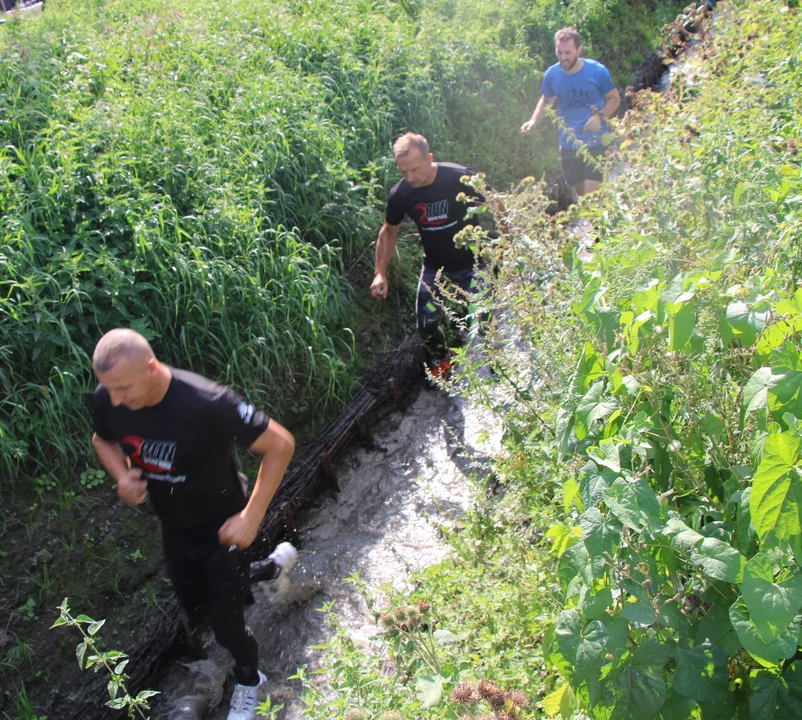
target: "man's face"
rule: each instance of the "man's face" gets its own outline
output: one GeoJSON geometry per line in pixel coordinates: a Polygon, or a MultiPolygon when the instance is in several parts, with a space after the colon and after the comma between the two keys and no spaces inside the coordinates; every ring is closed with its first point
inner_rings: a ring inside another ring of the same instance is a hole
{"type": "Polygon", "coordinates": [[[577,47],[572,40],[561,40],[556,43],[556,54],[562,69],[567,72],[573,69],[579,59],[582,46],[577,47]]]}
{"type": "Polygon", "coordinates": [[[418,149],[413,148],[406,154],[402,156],[396,156],[396,160],[397,166],[403,177],[412,187],[421,187],[430,184],[433,159],[433,153],[423,156],[418,149]]]}
{"type": "Polygon", "coordinates": [[[112,405],[116,407],[122,405],[131,410],[139,410],[146,407],[151,393],[155,376],[155,360],[141,358],[133,359],[121,358],[106,372],[96,371],[96,376],[100,384],[108,391],[112,405]]]}

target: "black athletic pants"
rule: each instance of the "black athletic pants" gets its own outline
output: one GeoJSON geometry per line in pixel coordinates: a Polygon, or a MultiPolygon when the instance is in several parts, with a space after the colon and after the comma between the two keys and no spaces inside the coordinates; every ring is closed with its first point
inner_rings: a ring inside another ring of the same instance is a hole
{"type": "Polygon", "coordinates": [[[163,545],[167,571],[176,591],[180,604],[191,623],[198,624],[204,616],[208,618],[217,641],[231,653],[235,662],[235,676],[237,684],[258,685],[258,648],[256,640],[245,625],[244,600],[248,582],[248,563],[245,554],[219,544],[216,530],[184,531],[163,525],[163,545]]]}

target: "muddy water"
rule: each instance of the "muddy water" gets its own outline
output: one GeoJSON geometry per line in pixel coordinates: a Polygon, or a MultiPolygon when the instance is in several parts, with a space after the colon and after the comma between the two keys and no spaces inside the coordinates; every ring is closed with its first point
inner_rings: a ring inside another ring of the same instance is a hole
{"type": "MultiPolygon", "coordinates": [[[[319,608],[332,601],[341,621],[355,641],[369,647],[377,629],[358,591],[344,579],[357,571],[372,589],[387,584],[400,591],[410,590],[410,573],[442,560],[447,554],[436,525],[465,512],[475,499],[475,488],[466,476],[487,466],[487,458],[500,442],[500,429],[495,419],[440,391],[422,390],[405,414],[393,413],[375,429],[375,450],[353,449],[335,466],[341,491],[336,497],[324,498],[319,509],[308,511],[298,519],[302,542],[298,563],[291,573],[292,583],[284,598],[276,598],[263,586],[255,586],[256,604],[248,610],[248,623],[259,643],[262,669],[269,675],[269,682],[261,687],[261,697],[269,696],[286,707],[279,716],[285,720],[301,718],[300,682],[287,679],[304,665],[311,671],[321,668],[321,652],[312,648],[328,640],[331,630],[319,608]]],[[[159,689],[174,710],[161,712],[161,718],[225,720],[231,684],[222,685],[231,660],[208,638],[212,659],[191,669],[177,663],[170,668],[159,689]],[[178,705],[187,707],[184,713],[175,712],[178,705]]],[[[325,690],[325,675],[318,680],[325,690]]]]}

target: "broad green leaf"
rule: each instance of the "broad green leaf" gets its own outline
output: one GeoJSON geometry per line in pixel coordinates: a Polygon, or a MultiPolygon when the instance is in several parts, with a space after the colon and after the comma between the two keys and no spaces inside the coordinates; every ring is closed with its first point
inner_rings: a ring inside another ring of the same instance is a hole
{"type": "Polygon", "coordinates": [[[650,640],[645,643],[635,652],[630,663],[609,674],[605,682],[605,702],[611,706],[610,720],[650,720],[658,715],[666,700],[666,687],[663,677],[664,666],[671,652],[659,643],[650,640]]]}
{"type": "Polygon", "coordinates": [[[741,644],[730,620],[728,608],[720,604],[714,604],[712,608],[702,616],[697,627],[694,644],[699,645],[708,640],[721,649],[726,656],[731,655],[741,648],[741,644]]]}
{"type": "Polygon", "coordinates": [[[92,623],[87,629],[87,631],[90,636],[94,636],[102,627],[106,623],[105,619],[92,623]]]}
{"type": "Polygon", "coordinates": [[[794,467],[799,460],[800,437],[792,432],[770,434],[765,442],[762,460],[754,477],[749,502],[749,508],[752,521],[762,542],[771,534],[778,540],[786,540],[799,533],[802,528],[800,524],[800,479],[794,467]]]}
{"type": "Polygon", "coordinates": [[[750,695],[749,699],[750,711],[750,720],[778,720],[778,706],[781,689],[788,689],[781,687],[784,685],[779,674],[765,670],[754,670],[750,675],[750,695]]]}
{"type": "Polygon", "coordinates": [[[619,454],[621,445],[611,440],[605,440],[600,442],[598,446],[595,446],[588,449],[588,454],[598,465],[608,468],[616,473],[620,472],[621,468],[619,454]]]}
{"type": "Polygon", "coordinates": [[[599,380],[593,384],[580,401],[575,411],[576,424],[575,429],[577,439],[581,440],[591,434],[596,433],[598,422],[609,416],[617,406],[617,401],[609,396],[604,399],[604,391],[605,381],[599,380]]]}
{"type": "Polygon", "coordinates": [[[757,370],[752,376],[745,387],[743,392],[742,403],[742,421],[748,414],[754,410],[768,406],[768,389],[771,381],[772,371],[770,367],[764,367],[757,370]]]}
{"type": "Polygon", "coordinates": [[[563,490],[564,498],[563,502],[564,506],[564,510],[567,514],[570,511],[572,504],[576,501],[578,507],[582,510],[582,503],[579,484],[577,482],[574,478],[570,478],[563,484],[563,490]]]}
{"type": "Polygon", "coordinates": [[[779,636],[789,625],[802,608],[802,574],[797,567],[788,578],[780,583],[774,582],[776,572],[771,559],[765,553],[758,553],[747,562],[741,589],[742,595],[761,640],[765,643],[769,643],[779,636]]]}
{"type": "Polygon", "coordinates": [[[669,687],[667,694],[666,701],[658,716],[659,720],[687,720],[693,716],[692,714],[696,706],[696,701],[691,698],[680,696],[673,687],[669,687]]]}
{"type": "Polygon", "coordinates": [[[668,321],[669,335],[669,351],[678,351],[683,349],[688,343],[693,333],[696,323],[696,309],[693,303],[684,304],[678,312],[670,317],[668,321]]]}
{"type": "Polygon", "coordinates": [[[788,315],[791,317],[796,317],[802,315],[802,287],[793,294],[792,298],[783,300],[778,303],[774,311],[779,315],[788,315]]]}
{"type": "Polygon", "coordinates": [[[608,618],[607,611],[613,604],[612,590],[608,587],[603,587],[595,592],[588,592],[587,587],[578,606],[586,618],[590,620],[603,619],[608,618]]]}
{"type": "Polygon", "coordinates": [[[86,641],[79,644],[76,648],[76,655],[79,666],[80,669],[84,670],[84,664],[86,652],[88,648],[87,642],[86,641]]]}
{"type": "Polygon", "coordinates": [[[585,512],[580,518],[580,522],[582,529],[582,537],[591,560],[594,578],[600,578],[604,576],[607,570],[607,566],[616,551],[621,539],[621,529],[609,523],[605,523],[600,510],[594,507],[585,512]]]}
{"type": "Polygon", "coordinates": [[[602,622],[593,620],[585,629],[576,650],[576,678],[581,682],[593,682],[597,680],[602,665],[606,662],[603,658],[603,654],[609,635],[608,631],[602,622]]]}
{"type": "Polygon", "coordinates": [[[581,641],[581,618],[576,610],[564,610],[559,614],[555,628],[554,643],[561,657],[555,657],[552,651],[552,660],[559,669],[572,677],[575,670],[577,649],[581,641]]]}
{"type": "Polygon", "coordinates": [[[443,677],[439,675],[429,674],[421,677],[416,680],[416,689],[418,697],[423,707],[432,707],[440,703],[443,697],[443,677]]]}
{"type": "Polygon", "coordinates": [[[726,659],[723,653],[708,640],[693,648],[681,645],[677,647],[676,654],[677,666],[671,680],[672,687],[681,695],[700,701],[715,701],[721,699],[721,693],[727,692],[728,674],[726,659]]]}
{"type": "Polygon", "coordinates": [[[548,695],[541,701],[544,710],[551,718],[561,714],[563,718],[569,718],[573,716],[577,708],[577,703],[573,692],[569,684],[565,683],[548,695]]]}
{"type": "Polygon", "coordinates": [[[701,568],[705,574],[712,578],[732,583],[740,583],[746,564],[746,559],[736,550],[727,543],[715,538],[705,538],[700,545],[695,546],[691,553],[690,560],[693,565],[701,568]]]}
{"type": "Polygon", "coordinates": [[[781,692],[779,698],[779,705],[784,720],[800,720],[802,717],[802,662],[797,660],[787,666],[782,675],[783,680],[788,691],[787,693],[781,692]]]}
{"type": "Polygon", "coordinates": [[[771,315],[769,311],[760,312],[749,308],[742,300],[728,305],[725,318],[733,334],[738,337],[744,346],[750,346],[754,344],[758,335],[762,333],[771,315]]]}
{"type": "Polygon", "coordinates": [[[798,316],[789,320],[781,320],[772,325],[770,325],[764,330],[759,339],[756,346],[756,353],[761,362],[767,360],[772,352],[781,347],[796,333],[802,329],[802,317],[798,316]]]}
{"type": "Polygon", "coordinates": [[[774,640],[770,643],[763,643],[751,618],[748,608],[740,596],[732,605],[729,612],[731,622],[745,650],[751,654],[754,659],[764,666],[774,666],[793,656],[796,651],[800,626],[798,617],[774,640]]]}
{"type": "Polygon", "coordinates": [[[610,487],[618,476],[616,472],[606,467],[601,467],[591,460],[580,469],[580,496],[585,508],[589,508],[595,506],[603,497],[604,490],[610,487]]]}
{"type": "MultiPolygon", "coordinates": [[[[624,326],[624,336],[628,346],[631,355],[636,355],[640,346],[640,329],[655,317],[655,313],[651,311],[645,311],[637,316],[630,322],[624,326]]],[[[622,325],[625,321],[625,317],[628,313],[622,313],[621,318],[622,325]]]]}
{"type": "Polygon", "coordinates": [[[572,397],[580,397],[585,395],[592,383],[599,380],[605,376],[605,372],[603,359],[599,356],[591,343],[585,343],[578,359],[576,368],[572,379],[570,392],[572,397]]]}
{"type": "Polygon", "coordinates": [[[559,558],[582,537],[582,529],[579,525],[571,528],[559,523],[550,527],[545,536],[553,540],[552,552],[559,558]]]}
{"type": "Polygon", "coordinates": [[[771,366],[772,374],[769,386],[768,397],[768,406],[774,418],[779,420],[785,412],[789,412],[796,417],[802,419],[802,396],[799,392],[802,388],[802,364],[799,353],[789,344],[773,352],[771,356],[771,366]]]}
{"type": "Polygon", "coordinates": [[[692,551],[694,547],[702,542],[705,537],[691,528],[680,519],[676,517],[671,517],[665,527],[663,533],[671,537],[671,545],[676,549],[686,552],[692,551]]]}
{"type": "Polygon", "coordinates": [[[660,524],[661,510],[658,498],[645,479],[641,478],[633,482],[629,482],[623,478],[618,478],[609,489],[603,493],[604,502],[610,510],[621,523],[631,528],[640,529],[648,525],[654,526],[660,524]]]}
{"type": "Polygon", "coordinates": [[[751,516],[749,505],[752,488],[748,486],[742,493],[736,512],[736,532],[734,538],[734,543],[741,552],[748,555],[755,537],[755,530],[751,520],[751,516]]]}
{"type": "Polygon", "coordinates": [[[648,627],[654,624],[656,620],[656,616],[655,611],[652,605],[644,600],[630,596],[624,604],[622,615],[625,618],[637,628],[643,628],[648,627]]]}

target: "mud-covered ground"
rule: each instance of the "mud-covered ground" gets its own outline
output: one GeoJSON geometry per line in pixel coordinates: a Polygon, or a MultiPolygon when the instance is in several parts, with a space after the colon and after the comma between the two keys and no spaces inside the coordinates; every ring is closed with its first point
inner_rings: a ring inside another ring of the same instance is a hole
{"type": "MultiPolygon", "coordinates": [[[[298,518],[302,541],[299,560],[291,574],[293,582],[285,598],[276,600],[266,588],[255,586],[256,603],[248,611],[248,623],[259,641],[262,667],[270,679],[261,692],[285,707],[280,716],[285,720],[302,717],[301,682],[287,679],[304,666],[311,672],[322,667],[322,652],[313,648],[327,641],[332,631],[321,608],[330,602],[354,640],[369,647],[377,629],[357,589],[345,579],[357,572],[372,589],[388,584],[400,591],[411,589],[411,574],[448,556],[437,525],[464,512],[473,503],[475,488],[468,476],[486,468],[485,456],[500,440],[500,429],[494,420],[441,391],[423,390],[404,415],[395,412],[375,429],[375,450],[354,449],[336,465],[340,493],[298,518]]],[[[229,656],[208,637],[211,659],[190,669],[178,659],[169,666],[157,688],[162,692],[155,717],[225,719],[232,682],[225,677],[230,664],[229,656]],[[195,708],[194,712],[177,713],[181,706],[195,708]]],[[[314,677],[325,688],[326,674],[314,677]]]]}

